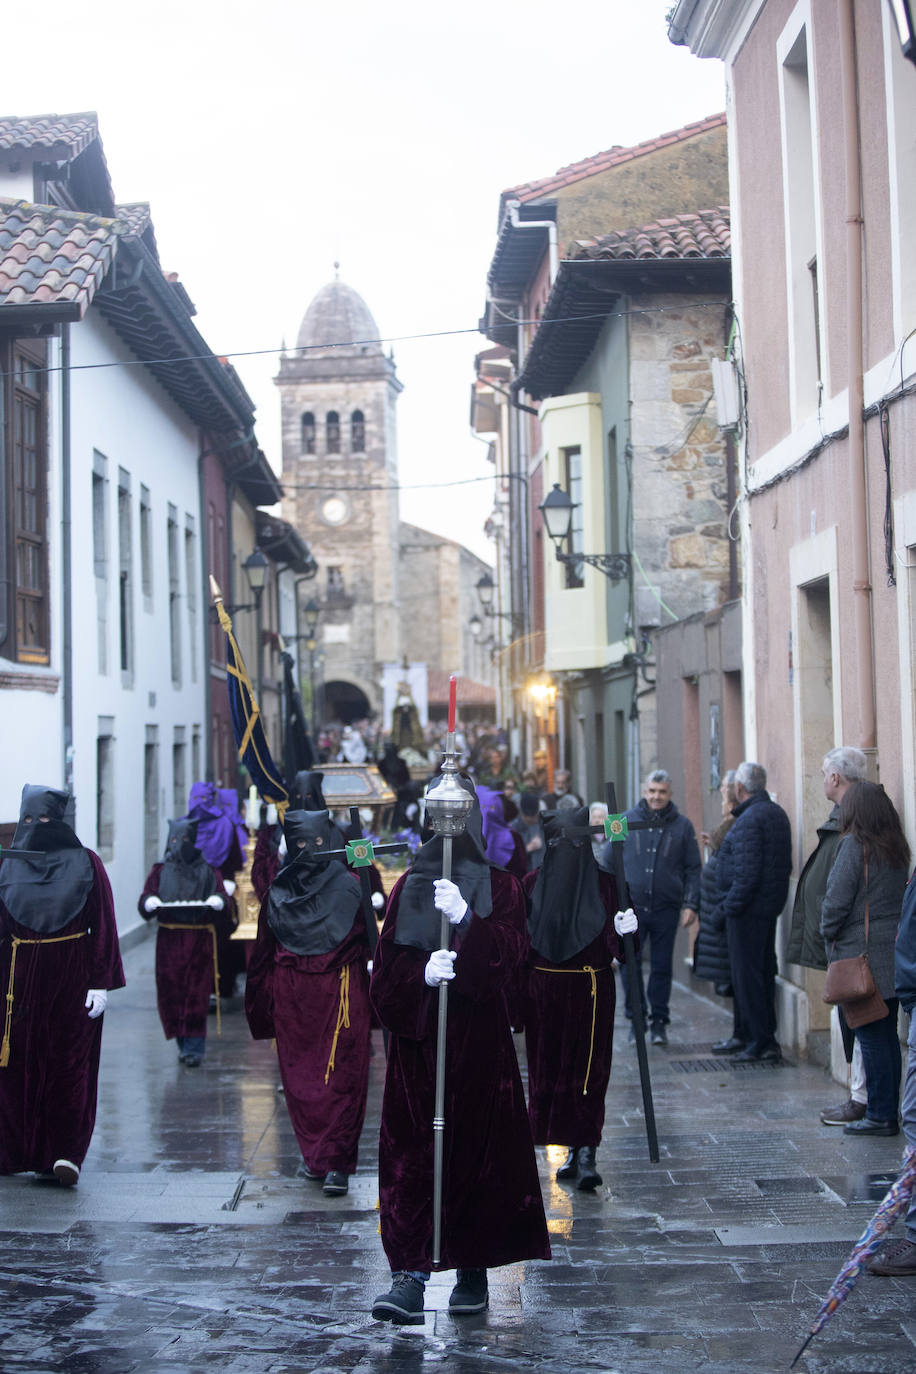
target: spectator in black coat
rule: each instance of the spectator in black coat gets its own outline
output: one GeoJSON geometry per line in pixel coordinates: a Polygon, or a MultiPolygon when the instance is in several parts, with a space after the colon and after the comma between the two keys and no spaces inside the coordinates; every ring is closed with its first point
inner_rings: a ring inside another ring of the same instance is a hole
{"type": "MultiPolygon", "coordinates": [[[[726,835],[734,822],[733,809],[737,802],[735,787],[735,770],[729,770],[723,777],[720,788],[722,804],[722,821],[711,834],[703,833],[700,838],[708,854],[701,876],[698,932],[693,953],[695,976],[713,983],[717,996],[732,997],[731,973],[724,919],[717,925],[717,912],[719,896],[716,874],[718,869],[719,851],[726,835]]],[[[714,1047],[714,1052],[726,1053],[730,1051],[714,1047]]]]}
{"type": "MultiPolygon", "coordinates": [[[[697,919],[701,862],[693,825],[671,801],[671,775],[659,768],[648,775],[639,805],[625,814],[630,825],[638,821],[640,828],[630,830],[624,842],[624,867],[632,904],[638,916],[641,945],[636,961],[644,1012],[648,999],[651,1021],[651,1043],[666,1046],[674,945],[680,911],[685,926],[697,919]],[[648,941],[650,953],[650,969],[647,991],[643,986],[641,967],[642,953],[648,941]]],[[[601,866],[613,871],[609,840],[602,853],[601,866]]],[[[625,989],[628,993],[629,969],[625,964],[621,971],[625,989]]],[[[632,1017],[628,995],[625,1015],[632,1017]]]]}
{"type": "Polygon", "coordinates": [[[736,1042],[744,1048],[735,1048],[736,1060],[777,1060],[782,1056],[776,1036],[775,984],[777,969],[775,942],[777,922],[787,898],[792,865],[790,821],[785,812],[766,792],[766,771],[760,764],[744,761],[736,771],[736,793],[735,822],[721,844],[716,877],[720,897],[713,920],[725,924],[736,1010],[736,1042]]]}

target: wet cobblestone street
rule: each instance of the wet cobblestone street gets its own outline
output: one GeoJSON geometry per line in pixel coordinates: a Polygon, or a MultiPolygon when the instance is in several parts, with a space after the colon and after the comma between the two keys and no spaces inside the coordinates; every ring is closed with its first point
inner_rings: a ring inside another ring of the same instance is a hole
{"type": "MultiPolygon", "coordinates": [[[[561,1151],[538,1151],[554,1259],[491,1271],[489,1313],[458,1321],[446,1313],[453,1274],[434,1277],[427,1290],[425,1326],[399,1330],[371,1321],[370,1300],[389,1283],[378,1234],[376,1147],[384,1063],[378,1032],[360,1166],[346,1197],[330,1199],[296,1172],[300,1161],[270,1044],[251,1041],[238,998],[223,1018],[221,1039],[211,1017],[207,1059],[199,1071],[184,1069],[159,1029],[152,974],[153,944],[145,941],[126,954],[127,989],[112,996],[105,1024],[98,1124],[78,1189],[71,1192],[21,1176],[0,1179],[0,1274],[3,1284],[3,1374],[176,1374],[210,1370],[226,1374],[417,1374],[441,1366],[459,1374],[529,1370],[645,1374],[701,1370],[713,1374],[787,1369],[823,1296],[898,1165],[904,1139],[855,1139],[819,1124],[819,1110],[843,1097],[843,1089],[811,1065],[732,1067],[709,1056],[709,1045],[731,1027],[726,1014],[683,986],[676,985],[669,1048],[649,1050],[662,1160],[648,1162],[635,1054],[619,1018],[604,1140],[597,1157],[605,1185],[592,1195],[580,1194],[552,1180],[561,1151]]],[[[865,1278],[795,1367],[801,1371],[876,1374],[916,1370],[916,1280],[865,1278]]]]}

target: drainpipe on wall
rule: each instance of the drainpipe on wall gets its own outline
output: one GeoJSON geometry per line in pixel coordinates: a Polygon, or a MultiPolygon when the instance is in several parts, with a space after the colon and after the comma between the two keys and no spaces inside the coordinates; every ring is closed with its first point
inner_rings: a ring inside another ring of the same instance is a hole
{"type": "Polygon", "coordinates": [[[847,375],[849,406],[849,486],[852,514],[852,548],[857,706],[857,743],[864,751],[876,750],[876,714],[868,523],[864,410],[863,229],[854,14],[854,0],[839,0],[840,51],[845,139],[847,250],[847,375]]]}
{"type": "Polygon", "coordinates": [[[62,590],[62,699],[63,721],[63,786],[72,795],[69,810],[73,813],[71,823],[76,828],[76,800],[73,791],[74,763],[73,720],[72,533],[71,414],[71,381],[70,372],[71,352],[70,325],[64,322],[61,326],[61,379],[60,388],[61,462],[61,536],[62,590]]]}
{"type": "Polygon", "coordinates": [[[202,617],[204,632],[204,719],[201,726],[203,741],[203,777],[210,782],[215,780],[211,727],[212,709],[211,622],[210,618],[211,598],[209,583],[209,527],[206,497],[205,462],[208,453],[205,447],[203,433],[199,432],[198,478],[199,524],[201,535],[199,543],[202,605],[205,611],[202,617]]]}

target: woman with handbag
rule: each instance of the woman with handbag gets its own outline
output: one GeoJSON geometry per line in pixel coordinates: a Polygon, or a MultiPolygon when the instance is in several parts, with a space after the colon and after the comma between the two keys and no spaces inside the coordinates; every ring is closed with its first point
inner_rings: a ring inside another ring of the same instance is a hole
{"type": "Polygon", "coordinates": [[[843,1127],[846,1134],[894,1136],[899,1133],[898,1111],[901,1070],[901,1050],[897,1032],[898,999],[894,995],[894,949],[904,890],[907,882],[910,851],[895,808],[881,786],[862,780],[849,787],[840,803],[839,820],[842,837],[830,875],[822,907],[821,932],[825,940],[828,963],[825,1001],[840,1002],[861,1048],[866,1073],[868,1097],[866,1116],[843,1127]]]}

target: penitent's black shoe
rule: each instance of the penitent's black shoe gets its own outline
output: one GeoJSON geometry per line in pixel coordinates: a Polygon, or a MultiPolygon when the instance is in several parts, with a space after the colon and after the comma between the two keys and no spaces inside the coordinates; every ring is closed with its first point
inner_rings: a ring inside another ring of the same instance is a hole
{"type": "Polygon", "coordinates": [[[458,1269],[457,1280],[449,1299],[449,1311],[451,1315],[470,1315],[478,1313],[486,1309],[488,1305],[488,1290],[487,1269],[458,1269]]]}
{"type": "Polygon", "coordinates": [[[578,1169],[576,1183],[577,1191],[592,1192],[601,1185],[603,1180],[596,1167],[596,1148],[586,1146],[580,1148],[577,1153],[578,1169]]]}
{"type": "Polygon", "coordinates": [[[323,1188],[323,1193],[327,1196],[342,1196],[348,1192],[348,1178],[345,1173],[338,1171],[329,1171],[324,1179],[323,1188]]]}
{"type": "Polygon", "coordinates": [[[843,1127],[844,1134],[861,1136],[868,1135],[894,1137],[899,1134],[900,1128],[897,1120],[878,1120],[870,1118],[866,1115],[862,1119],[851,1122],[843,1127]]]}
{"type": "Polygon", "coordinates": [[[391,1321],[396,1324],[422,1324],[424,1320],[424,1285],[404,1272],[394,1274],[391,1288],[388,1293],[381,1295],[375,1299],[371,1312],[373,1318],[380,1321],[391,1321]]]}
{"type": "Polygon", "coordinates": [[[782,1058],[780,1046],[776,1043],[759,1050],[752,1047],[745,1048],[734,1055],[734,1062],[738,1063],[745,1062],[760,1062],[779,1063],[782,1058]]]}
{"type": "Polygon", "coordinates": [[[302,1176],[311,1181],[323,1182],[326,1176],[326,1171],[319,1171],[312,1168],[304,1159],[297,1168],[297,1176],[302,1177],[302,1176]]]}
{"type": "Polygon", "coordinates": [[[577,1154],[578,1150],[577,1146],[569,1148],[567,1157],[564,1163],[557,1169],[555,1177],[559,1181],[574,1181],[578,1172],[577,1154]]]}

